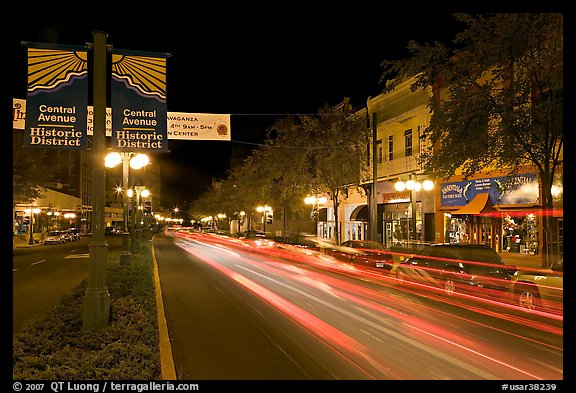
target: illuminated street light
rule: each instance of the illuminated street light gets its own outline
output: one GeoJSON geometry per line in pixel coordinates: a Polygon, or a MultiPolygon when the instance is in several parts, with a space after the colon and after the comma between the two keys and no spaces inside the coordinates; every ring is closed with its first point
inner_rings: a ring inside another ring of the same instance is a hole
{"type": "Polygon", "coordinates": [[[312,214],[315,224],[315,230],[317,234],[318,228],[318,206],[324,204],[328,201],[326,197],[319,197],[309,196],[304,199],[305,204],[312,205],[312,214]]]}
{"type": "Polygon", "coordinates": [[[40,213],[40,209],[38,208],[27,208],[29,209],[25,209],[25,213],[29,215],[30,217],[30,223],[29,234],[30,232],[29,241],[29,245],[33,245],[35,242],[33,236],[34,215],[40,213]]]}
{"type": "Polygon", "coordinates": [[[105,156],[105,167],[112,168],[122,163],[123,167],[122,175],[123,174],[122,188],[118,187],[123,193],[123,217],[122,240],[122,250],[120,253],[120,261],[124,264],[128,264],[131,262],[130,241],[130,234],[128,228],[129,214],[128,209],[129,195],[128,197],[129,177],[129,171],[130,167],[135,170],[140,169],[149,163],[149,159],[146,154],[127,152],[112,152],[105,156]]]}
{"type": "Polygon", "coordinates": [[[262,230],[265,234],[266,230],[266,225],[267,217],[266,217],[268,212],[272,212],[272,208],[270,206],[264,205],[266,206],[259,206],[256,208],[257,212],[261,212],[262,214],[262,230]]]}
{"type": "Polygon", "coordinates": [[[132,206],[132,221],[131,242],[131,251],[134,253],[138,251],[140,247],[141,235],[141,207],[140,205],[141,197],[146,197],[150,195],[150,191],[145,188],[145,186],[134,186],[134,189],[128,189],[128,195],[131,199],[134,195],[135,197],[132,206]]]}
{"type": "Polygon", "coordinates": [[[415,175],[410,175],[411,177],[404,183],[400,178],[394,185],[395,189],[400,192],[406,190],[410,190],[410,203],[408,211],[408,215],[410,218],[410,231],[411,233],[410,240],[415,240],[416,230],[416,197],[415,193],[422,190],[429,191],[434,188],[434,181],[427,179],[422,182],[418,181],[415,175]]]}

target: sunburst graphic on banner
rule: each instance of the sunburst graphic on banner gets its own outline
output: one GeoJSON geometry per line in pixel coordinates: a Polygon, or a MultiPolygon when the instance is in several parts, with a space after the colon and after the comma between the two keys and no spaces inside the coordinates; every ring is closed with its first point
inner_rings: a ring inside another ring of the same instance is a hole
{"type": "Polygon", "coordinates": [[[113,77],[124,82],[128,88],[135,90],[139,95],[146,96],[153,96],[163,102],[166,100],[166,62],[165,58],[161,58],[138,56],[130,56],[118,54],[113,54],[112,67],[113,77]]]}
{"type": "Polygon", "coordinates": [[[45,49],[28,48],[28,94],[30,95],[41,90],[55,90],[63,86],[71,83],[74,79],[87,76],[88,69],[87,53],[83,51],[72,51],[45,49]]]}

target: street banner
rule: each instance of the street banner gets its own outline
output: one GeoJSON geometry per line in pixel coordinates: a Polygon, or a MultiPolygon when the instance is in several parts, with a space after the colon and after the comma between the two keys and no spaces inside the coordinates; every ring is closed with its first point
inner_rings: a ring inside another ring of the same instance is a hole
{"type": "Polygon", "coordinates": [[[173,112],[168,112],[168,139],[199,140],[216,140],[231,141],[230,124],[230,114],[204,114],[173,112]]]}
{"type": "MultiPolygon", "coordinates": [[[[167,127],[168,139],[181,140],[223,140],[230,141],[231,137],[230,114],[215,114],[172,112],[167,112],[167,127]]],[[[23,99],[13,98],[13,130],[25,130],[26,105],[26,100],[23,99]]],[[[106,137],[112,137],[112,111],[110,107],[106,107],[106,137]]],[[[87,136],[93,135],[93,110],[92,106],[87,106],[87,136]]]]}
{"type": "Polygon", "coordinates": [[[111,100],[112,114],[112,142],[111,147],[113,151],[125,151],[155,153],[168,152],[167,133],[166,78],[166,55],[136,55],[123,51],[113,51],[112,56],[111,100]]]}
{"type": "Polygon", "coordinates": [[[86,130],[87,122],[88,87],[88,69],[87,54],[86,50],[51,49],[36,47],[28,47],[28,82],[26,104],[24,147],[67,150],[85,150],[87,146],[86,130]]]}

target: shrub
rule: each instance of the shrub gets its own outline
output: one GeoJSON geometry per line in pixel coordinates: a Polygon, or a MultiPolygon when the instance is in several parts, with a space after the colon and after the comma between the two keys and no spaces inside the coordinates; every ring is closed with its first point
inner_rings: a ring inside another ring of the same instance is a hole
{"type": "Polygon", "coordinates": [[[107,258],[107,284],[111,299],[110,322],[107,328],[96,331],[82,331],[82,306],[87,284],[87,279],[80,283],[70,294],[63,296],[60,303],[50,312],[27,322],[20,333],[13,337],[13,380],[53,379],[64,380],[78,379],[87,380],[109,379],[114,380],[159,380],[161,375],[153,275],[153,265],[151,255],[151,242],[143,242],[139,252],[132,254],[132,264],[123,266],[119,262],[119,256],[107,258]]]}

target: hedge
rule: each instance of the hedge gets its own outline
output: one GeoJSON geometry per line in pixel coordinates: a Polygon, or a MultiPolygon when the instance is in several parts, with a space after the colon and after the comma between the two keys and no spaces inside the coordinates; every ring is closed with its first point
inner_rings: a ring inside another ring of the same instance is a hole
{"type": "Polygon", "coordinates": [[[110,322],[108,327],[97,331],[86,331],[82,329],[82,307],[88,279],[83,280],[70,294],[63,296],[60,303],[51,311],[27,321],[20,332],[13,336],[13,380],[157,380],[161,379],[161,371],[152,261],[150,241],[142,241],[140,250],[132,255],[132,263],[128,265],[120,264],[118,256],[107,256],[107,286],[111,297],[110,322]]]}

